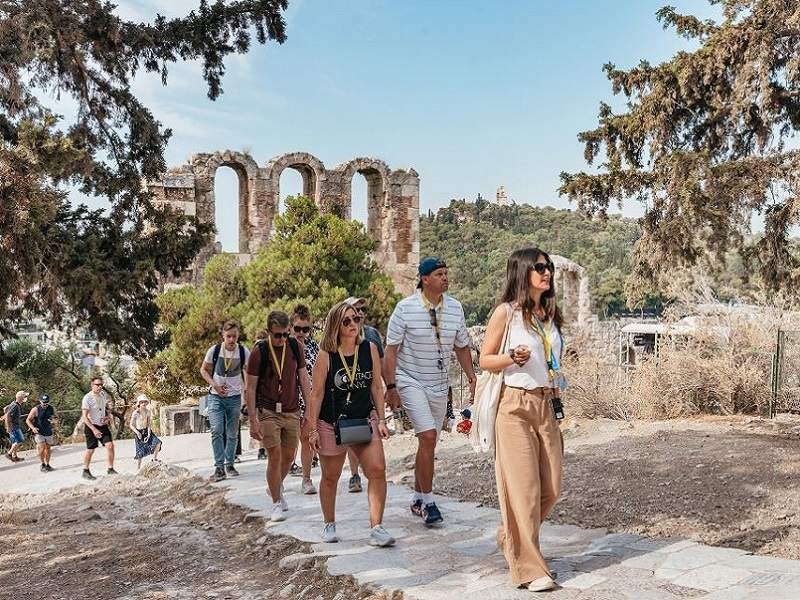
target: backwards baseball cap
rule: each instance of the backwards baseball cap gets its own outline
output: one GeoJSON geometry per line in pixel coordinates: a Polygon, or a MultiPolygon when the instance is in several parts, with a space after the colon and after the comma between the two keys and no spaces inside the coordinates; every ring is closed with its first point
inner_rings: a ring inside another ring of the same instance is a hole
{"type": "Polygon", "coordinates": [[[39,395],[39,400],[44,403],[48,403],[50,400],[50,398],[48,394],[43,393],[39,395]]]}
{"type": "MultiPolygon", "coordinates": [[[[444,261],[437,257],[428,257],[419,262],[418,273],[419,277],[427,276],[429,275],[438,269],[447,267],[447,265],[444,261]]],[[[417,286],[418,288],[422,288],[421,278],[417,286]]]]}

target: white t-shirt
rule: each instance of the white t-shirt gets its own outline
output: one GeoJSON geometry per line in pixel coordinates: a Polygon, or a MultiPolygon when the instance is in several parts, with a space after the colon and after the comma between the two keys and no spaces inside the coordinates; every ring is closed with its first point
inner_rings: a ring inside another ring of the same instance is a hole
{"type": "MultiPolygon", "coordinates": [[[[220,352],[216,364],[212,367],[213,381],[218,385],[227,384],[227,393],[221,397],[230,397],[242,394],[243,383],[242,372],[242,366],[240,363],[240,352],[238,344],[232,351],[227,350],[223,344],[220,348],[220,352]]],[[[215,346],[211,346],[208,350],[204,359],[204,363],[212,363],[215,346]]],[[[251,353],[244,347],[244,355],[245,367],[251,353]]]]}
{"type": "Polygon", "coordinates": [[[133,411],[131,417],[131,422],[132,426],[136,429],[143,429],[147,428],[151,417],[151,411],[147,408],[138,408],[133,411]]]}
{"type": "Polygon", "coordinates": [[[402,300],[396,306],[389,322],[386,341],[387,346],[398,346],[396,381],[398,387],[415,384],[422,387],[435,396],[446,395],[449,383],[448,372],[454,347],[462,348],[469,345],[470,339],[466,326],[463,308],[460,302],[445,294],[437,313],[441,342],[441,352],[431,320],[429,311],[422,299],[420,291],[402,300]],[[438,367],[438,360],[441,356],[443,369],[438,367]]]}
{"type": "MultiPolygon", "coordinates": [[[[532,390],[538,387],[550,387],[550,380],[542,340],[532,326],[524,321],[522,311],[518,309],[513,312],[510,325],[508,348],[514,348],[520,345],[528,346],[532,352],[530,358],[522,367],[514,364],[504,369],[504,382],[508,386],[532,390]]],[[[549,332],[553,352],[557,360],[560,360],[563,342],[561,335],[554,322],[551,320],[544,324],[545,330],[549,332]]]]}
{"type": "Polygon", "coordinates": [[[105,424],[106,409],[108,402],[108,397],[105,391],[101,391],[99,395],[95,395],[91,392],[89,392],[83,397],[81,406],[83,410],[89,410],[89,418],[94,425],[101,425],[105,424]]]}

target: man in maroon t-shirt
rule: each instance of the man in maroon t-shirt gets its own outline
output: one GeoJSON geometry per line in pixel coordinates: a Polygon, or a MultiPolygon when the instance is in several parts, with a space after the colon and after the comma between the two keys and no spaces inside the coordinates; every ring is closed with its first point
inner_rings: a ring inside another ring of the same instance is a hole
{"type": "Polygon", "coordinates": [[[251,416],[250,436],[261,441],[268,457],[266,478],[269,492],[273,501],[271,521],[281,521],[285,519],[284,512],[289,509],[283,494],[283,481],[288,474],[298,445],[300,433],[299,392],[301,388],[305,399],[310,397],[310,383],[305,365],[303,345],[289,335],[289,316],[283,311],[273,311],[268,315],[267,326],[270,338],[260,341],[252,350],[247,365],[247,386],[246,397],[249,416],[257,415],[259,427],[255,427],[251,416]]]}

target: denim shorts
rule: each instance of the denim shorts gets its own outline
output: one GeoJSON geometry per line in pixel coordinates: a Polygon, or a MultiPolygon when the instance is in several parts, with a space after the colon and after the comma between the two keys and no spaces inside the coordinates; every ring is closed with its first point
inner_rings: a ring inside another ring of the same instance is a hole
{"type": "Polygon", "coordinates": [[[10,432],[9,437],[12,444],[20,443],[24,443],[24,436],[21,428],[17,427],[10,432]]]}

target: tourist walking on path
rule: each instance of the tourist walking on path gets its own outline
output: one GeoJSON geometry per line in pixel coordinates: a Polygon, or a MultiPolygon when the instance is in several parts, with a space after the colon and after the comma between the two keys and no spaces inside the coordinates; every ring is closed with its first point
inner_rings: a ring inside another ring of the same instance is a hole
{"type": "Polygon", "coordinates": [[[21,417],[23,405],[27,400],[29,393],[24,391],[18,391],[13,401],[4,407],[4,418],[6,430],[8,434],[11,445],[9,450],[5,454],[6,458],[14,462],[25,460],[17,455],[19,447],[24,441],[24,435],[21,426],[21,417]]]}
{"type": "Polygon", "coordinates": [[[237,323],[233,321],[226,321],[221,330],[222,342],[210,347],[207,351],[200,369],[201,376],[210,386],[207,402],[207,407],[215,469],[212,479],[219,482],[229,476],[239,476],[234,466],[242,404],[246,388],[246,382],[243,371],[249,357],[249,352],[239,341],[240,332],[237,323]]]}
{"type": "MultiPolygon", "coordinates": [[[[353,307],[362,318],[362,329],[361,334],[362,338],[372,342],[377,348],[380,359],[383,360],[384,354],[384,347],[382,338],[378,330],[371,326],[366,324],[368,312],[368,307],[365,298],[350,297],[345,301],[353,307]]],[[[348,491],[352,493],[357,493],[362,491],[362,485],[358,469],[359,467],[359,462],[355,453],[352,449],[348,449],[348,459],[351,475],[348,487],[348,491]]]]}
{"type": "Polygon", "coordinates": [[[480,360],[481,369],[504,373],[504,386],[501,392],[495,424],[495,471],[502,523],[498,533],[498,545],[504,552],[514,583],[526,585],[531,591],[544,591],[556,586],[540,550],[539,541],[540,525],[548,516],[559,497],[561,486],[563,441],[557,419],[563,417],[559,396],[562,379],[558,370],[563,343],[560,331],[561,317],[557,307],[554,280],[554,265],[547,254],[534,247],[514,251],[508,260],[506,285],[500,305],[494,311],[488,324],[480,360]],[[505,347],[501,348],[506,330],[508,338],[505,347]]]}
{"type": "Polygon", "coordinates": [[[158,462],[158,456],[162,446],[162,441],[152,432],[152,412],[149,407],[149,399],[146,395],[142,394],[136,398],[137,406],[131,414],[129,425],[133,431],[135,436],[135,460],[137,460],[137,468],[141,468],[141,464],[143,457],[153,454],[153,462],[158,462]]]}
{"type": "Polygon", "coordinates": [[[432,494],[435,446],[447,412],[449,380],[448,372],[453,351],[466,374],[473,397],[476,381],[463,309],[459,302],[445,293],[449,286],[447,265],[440,259],[432,257],[422,260],[418,270],[420,278],[417,293],[400,301],[395,308],[389,322],[384,364],[386,387],[386,400],[393,410],[402,405],[410,419],[418,440],[415,467],[415,490],[411,507],[412,513],[423,518],[426,526],[435,526],[444,521],[432,494]]]}
{"type": "Polygon", "coordinates": [[[33,407],[27,417],[26,423],[29,428],[34,434],[34,440],[37,446],[37,451],[41,464],[40,470],[43,472],[49,472],[55,470],[50,466],[51,448],[54,443],[54,437],[53,422],[56,417],[56,412],[50,401],[49,395],[40,393],[38,406],[33,407]]]}
{"type": "Polygon", "coordinates": [[[361,338],[361,316],[345,301],[334,306],[327,315],[320,353],[313,374],[313,389],[308,414],[309,440],[313,448],[319,453],[322,472],[320,487],[320,501],[325,522],[322,537],[323,542],[336,542],[335,504],[337,487],[348,447],[345,443],[349,429],[360,428],[360,433],[348,448],[353,450],[363,467],[368,483],[367,493],[370,513],[370,544],[382,547],[394,545],[395,540],[382,525],[387,489],[382,439],[389,438],[382,402],[373,403],[373,398],[382,398],[381,363],[375,344],[361,338]]]}
{"type": "Polygon", "coordinates": [[[300,406],[299,393],[301,389],[305,398],[309,398],[311,389],[309,377],[305,367],[304,348],[298,340],[289,336],[290,320],[286,312],[274,311],[268,315],[267,324],[270,339],[260,341],[254,349],[247,364],[247,408],[251,423],[250,434],[254,439],[261,440],[268,457],[266,475],[269,492],[273,502],[271,521],[282,521],[289,507],[284,495],[283,484],[293,462],[300,436],[300,406]]]}
{"type": "MultiPolygon", "coordinates": [[[[311,324],[310,311],[306,305],[299,305],[294,308],[292,319],[292,335],[304,348],[305,367],[310,380],[314,365],[320,350],[319,346],[311,336],[311,324]]],[[[302,475],[303,479],[301,489],[303,494],[312,495],[318,493],[311,478],[311,472],[314,453],[308,441],[307,434],[303,426],[305,422],[305,411],[307,407],[307,400],[301,392],[300,398],[301,433],[300,438],[300,448],[302,475]]],[[[291,467],[296,468],[295,463],[291,467]]]]}
{"type": "Polygon", "coordinates": [[[87,449],[84,456],[84,466],[82,477],[89,480],[97,479],[90,471],[92,456],[100,443],[106,448],[107,456],[107,474],[116,476],[117,472],[114,468],[115,449],[109,425],[110,421],[108,414],[108,397],[103,387],[103,381],[100,377],[96,377],[91,380],[91,391],[84,396],[81,405],[85,439],[87,449]]]}

